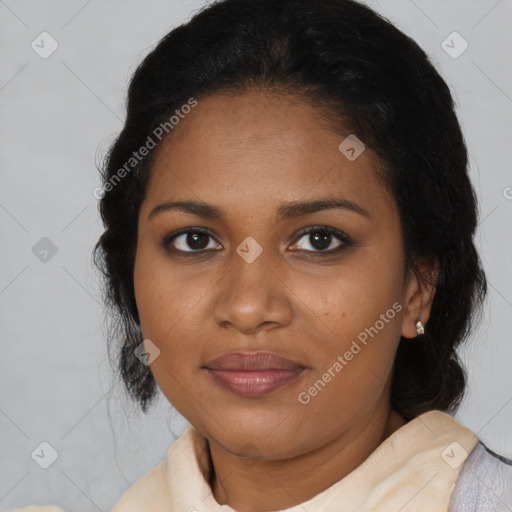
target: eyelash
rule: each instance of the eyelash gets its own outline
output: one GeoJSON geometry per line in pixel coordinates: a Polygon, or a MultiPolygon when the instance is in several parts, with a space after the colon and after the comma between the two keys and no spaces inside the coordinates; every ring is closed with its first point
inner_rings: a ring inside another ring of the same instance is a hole
{"type": "MultiPolygon", "coordinates": [[[[352,246],[353,242],[348,235],[334,228],[327,226],[311,226],[300,231],[296,236],[294,244],[306,235],[313,233],[320,232],[325,235],[332,235],[337,238],[341,243],[338,247],[328,250],[307,250],[299,249],[293,251],[300,252],[313,253],[314,257],[319,256],[331,256],[340,252],[346,248],[352,246]]],[[[168,235],[163,239],[162,244],[165,250],[174,254],[184,255],[185,257],[192,256],[203,255],[211,251],[207,249],[185,251],[169,247],[175,239],[184,234],[189,234],[198,233],[206,235],[214,240],[216,238],[203,228],[195,228],[187,227],[168,235]]]]}

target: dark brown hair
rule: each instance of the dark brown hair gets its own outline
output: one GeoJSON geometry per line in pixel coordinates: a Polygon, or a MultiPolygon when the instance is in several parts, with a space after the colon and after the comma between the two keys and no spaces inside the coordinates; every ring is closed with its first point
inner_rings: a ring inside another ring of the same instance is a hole
{"type": "Polygon", "coordinates": [[[151,154],[141,161],[114,186],[106,187],[139,147],[143,146],[158,126],[192,97],[198,99],[219,92],[242,92],[254,87],[301,94],[313,104],[328,108],[330,118],[349,128],[377,154],[384,168],[384,177],[399,208],[408,269],[420,258],[434,258],[439,265],[435,297],[425,335],[415,340],[401,339],[397,352],[392,389],[392,406],[409,419],[434,408],[454,412],[462,399],[467,379],[455,349],[466,339],[476,312],[486,294],[486,280],[473,241],[477,220],[477,204],[467,171],[467,152],[449,89],[419,45],[369,8],[353,0],[222,0],[204,8],[187,23],[169,32],[139,65],[129,85],[126,122],[105,160],[102,176],[106,192],[99,203],[105,229],[95,249],[96,262],[105,276],[106,302],[115,316],[112,338],[119,341],[118,365],[127,390],[145,411],[155,395],[156,384],[149,367],[140,363],[133,351],[142,340],[134,294],[133,275],[137,234],[137,220],[151,165],[151,154]]]}

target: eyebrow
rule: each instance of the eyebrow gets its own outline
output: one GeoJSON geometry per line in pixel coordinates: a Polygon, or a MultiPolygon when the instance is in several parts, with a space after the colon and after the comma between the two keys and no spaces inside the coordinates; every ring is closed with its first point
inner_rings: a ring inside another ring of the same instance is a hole
{"type": "MultiPolygon", "coordinates": [[[[363,208],[352,201],[341,198],[329,197],[306,201],[294,201],[282,204],[278,209],[276,217],[278,221],[296,218],[305,215],[328,209],[345,209],[359,214],[370,219],[370,214],[363,208]]],[[[226,215],[223,210],[216,206],[200,201],[185,200],[183,201],[169,201],[158,204],[151,211],[148,216],[148,220],[163,212],[173,210],[177,210],[208,219],[213,220],[225,221],[226,215]]]]}

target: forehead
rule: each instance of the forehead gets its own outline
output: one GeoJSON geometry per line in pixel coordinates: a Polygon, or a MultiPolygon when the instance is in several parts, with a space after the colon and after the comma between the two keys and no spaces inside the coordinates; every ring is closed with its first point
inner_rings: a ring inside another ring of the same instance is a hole
{"type": "Polygon", "coordinates": [[[268,208],[273,202],[277,204],[287,200],[307,199],[338,193],[354,201],[371,202],[378,208],[385,208],[389,198],[375,171],[376,158],[368,148],[361,152],[361,147],[355,147],[357,159],[350,158],[339,148],[340,144],[351,144],[350,133],[341,134],[331,130],[324,117],[302,97],[279,95],[267,92],[248,92],[236,95],[215,95],[199,100],[197,106],[179,122],[171,134],[161,145],[154,160],[146,197],[152,203],[172,199],[192,198],[214,203],[220,202],[238,209],[251,208],[263,204],[268,208]]]}

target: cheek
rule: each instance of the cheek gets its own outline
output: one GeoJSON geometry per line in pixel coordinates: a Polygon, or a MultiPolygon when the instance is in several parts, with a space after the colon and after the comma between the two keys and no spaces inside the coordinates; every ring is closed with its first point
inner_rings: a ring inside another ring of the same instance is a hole
{"type": "Polygon", "coordinates": [[[134,289],[143,337],[152,341],[160,349],[160,354],[151,365],[151,370],[160,388],[170,401],[180,401],[180,390],[194,388],[191,384],[200,368],[200,346],[205,338],[205,321],[201,304],[212,285],[206,273],[203,278],[190,279],[184,272],[172,266],[153,249],[141,243],[138,247],[134,270],[134,289]]]}
{"type": "Polygon", "coordinates": [[[304,315],[311,318],[334,337],[346,340],[347,335],[354,336],[375,324],[390,309],[386,319],[386,326],[400,323],[400,316],[397,311],[398,307],[393,305],[402,301],[402,262],[399,254],[389,254],[380,258],[369,251],[361,251],[359,258],[353,258],[350,265],[340,266],[327,278],[319,279],[311,277],[297,281],[293,290],[304,315]]]}
{"type": "Polygon", "coordinates": [[[339,424],[349,424],[357,415],[371,410],[380,399],[390,375],[401,331],[401,317],[400,288],[386,278],[380,280],[367,270],[364,275],[355,272],[348,276],[331,281],[329,287],[322,287],[321,293],[310,288],[304,292],[309,294],[308,313],[310,318],[319,319],[321,323],[314,347],[316,362],[314,370],[304,384],[298,397],[299,413],[309,418],[322,417],[326,431],[335,430],[339,424]],[[325,415],[326,410],[330,411],[329,415],[325,415]]]}
{"type": "MultiPolygon", "coordinates": [[[[345,295],[341,293],[327,303],[328,311],[325,306],[326,300],[322,301],[322,308],[316,318],[321,318],[321,324],[318,330],[319,335],[316,343],[317,373],[323,373],[332,368],[334,364],[342,358],[343,373],[353,382],[357,381],[366,372],[371,371],[376,375],[385,377],[393,360],[400,337],[401,329],[401,316],[402,306],[396,297],[381,297],[365,298],[364,307],[360,305],[352,293],[345,295]]],[[[315,312],[315,305],[310,308],[315,312]]],[[[342,369],[338,366],[338,371],[342,369]]]]}
{"type": "Polygon", "coordinates": [[[143,335],[151,339],[162,340],[183,320],[201,299],[201,295],[204,291],[201,286],[193,285],[190,280],[185,278],[184,274],[171,266],[160,256],[142,244],[138,247],[134,270],[134,285],[136,302],[139,314],[143,335]]]}
{"type": "Polygon", "coordinates": [[[308,280],[301,292],[301,300],[305,305],[301,314],[308,315],[319,327],[315,353],[317,365],[307,386],[312,386],[310,394],[307,388],[303,390],[307,393],[306,400],[316,393],[323,397],[315,398],[313,408],[321,408],[331,401],[357,404],[370,401],[379,396],[390,373],[401,333],[402,315],[402,260],[398,251],[379,256],[370,251],[362,251],[361,257],[354,261],[350,268],[342,269],[332,278],[323,282],[308,280]]]}

